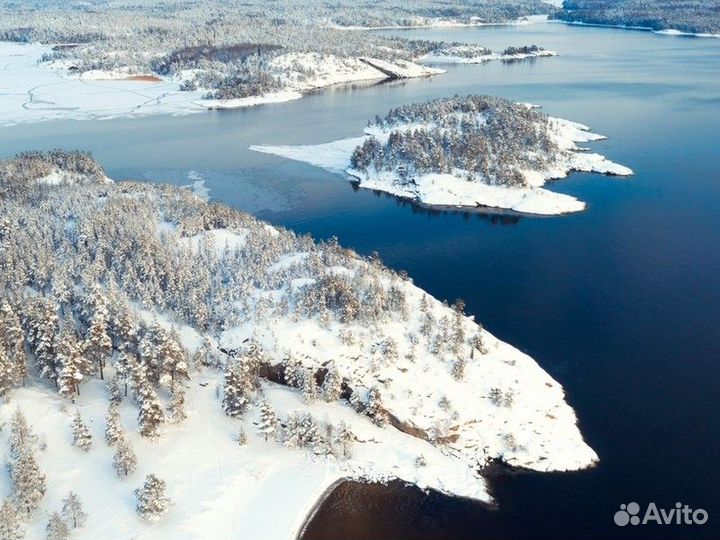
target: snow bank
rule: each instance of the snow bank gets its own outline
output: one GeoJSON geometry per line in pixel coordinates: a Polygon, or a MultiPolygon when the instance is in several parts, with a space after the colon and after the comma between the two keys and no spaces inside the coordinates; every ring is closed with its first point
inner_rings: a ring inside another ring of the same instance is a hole
{"type": "Polygon", "coordinates": [[[631,169],[608,160],[602,155],[583,151],[575,143],[601,140],[605,137],[590,132],[588,126],[557,118],[550,118],[550,132],[561,151],[555,164],[550,169],[523,171],[528,187],[519,188],[484,184],[476,181],[468,182],[463,171],[458,171],[454,174],[426,174],[418,176],[411,181],[403,181],[395,171],[372,171],[364,172],[352,169],[350,165],[350,158],[355,148],[371,134],[382,140],[383,134],[379,132],[376,126],[366,129],[366,135],[317,145],[279,146],[253,145],[249,149],[308,163],[341,174],[347,174],[358,180],[361,187],[385,192],[432,206],[479,207],[497,208],[538,215],[554,215],[582,211],[585,207],[585,203],[572,196],[552,192],[541,188],[548,180],[563,178],[571,171],[593,172],[617,176],[626,176],[634,174],[631,169]]]}

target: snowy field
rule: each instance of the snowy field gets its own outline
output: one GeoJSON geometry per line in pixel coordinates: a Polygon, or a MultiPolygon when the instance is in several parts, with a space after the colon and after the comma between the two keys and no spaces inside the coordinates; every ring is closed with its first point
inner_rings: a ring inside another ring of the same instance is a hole
{"type": "MultiPolygon", "coordinates": [[[[590,132],[588,126],[557,118],[550,118],[550,134],[561,150],[552,168],[544,170],[522,170],[527,187],[509,187],[498,185],[489,185],[478,181],[468,182],[466,171],[459,171],[455,174],[423,174],[408,182],[402,182],[396,172],[384,170],[360,171],[352,169],[350,159],[355,148],[362,144],[370,135],[385,141],[390,132],[371,127],[365,129],[365,135],[317,145],[293,146],[275,146],[253,145],[250,149],[308,163],[341,174],[345,174],[357,179],[361,187],[385,192],[433,206],[478,207],[491,207],[538,215],[555,215],[585,210],[585,203],[572,196],[552,192],[541,187],[549,180],[563,178],[571,171],[593,172],[616,176],[626,176],[634,174],[631,169],[610,161],[600,154],[588,152],[575,144],[600,140],[606,138],[590,132]]],[[[418,127],[410,125],[407,129],[418,127]]]]}

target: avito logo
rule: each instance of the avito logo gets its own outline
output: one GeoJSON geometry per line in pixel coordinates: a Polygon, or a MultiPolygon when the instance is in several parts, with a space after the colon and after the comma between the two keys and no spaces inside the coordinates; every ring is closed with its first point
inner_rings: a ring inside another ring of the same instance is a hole
{"type": "Polygon", "coordinates": [[[636,525],[643,525],[651,523],[662,525],[702,525],[706,523],[709,517],[707,511],[703,509],[693,509],[688,505],[677,502],[673,508],[668,509],[660,508],[653,502],[649,503],[641,518],[641,508],[639,504],[634,501],[629,503],[620,505],[620,509],[614,515],[614,521],[617,526],[636,525]]]}

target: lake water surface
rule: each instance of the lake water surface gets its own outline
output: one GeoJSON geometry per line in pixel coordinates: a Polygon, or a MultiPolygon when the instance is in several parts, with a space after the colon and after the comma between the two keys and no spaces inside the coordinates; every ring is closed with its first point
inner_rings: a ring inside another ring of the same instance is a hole
{"type": "Polygon", "coordinates": [[[565,388],[587,441],[601,457],[597,469],[569,474],[522,474],[491,479],[498,509],[401,486],[368,486],[347,482],[331,494],[308,525],[304,537],[513,538],[711,538],[720,536],[720,418],[720,147],[720,40],[665,37],[643,32],[546,24],[528,26],[407,31],[402,36],[476,42],[495,48],[533,43],[559,51],[560,57],[527,62],[450,67],[447,74],[428,79],[330,89],[293,102],[238,111],[94,122],[68,121],[0,128],[0,152],[3,156],[31,148],[79,148],[92,150],[111,176],[186,184],[202,177],[212,197],[280,225],[321,238],[337,236],[342,244],[366,254],[376,250],[390,267],[407,270],[417,284],[439,298],[464,298],[469,311],[493,333],[533,356],[565,388]],[[359,134],[369,118],[399,104],[456,94],[487,93],[542,105],[545,112],[587,124],[610,140],[592,144],[593,149],[637,171],[629,181],[577,173],[551,187],[588,202],[588,211],[570,216],[543,218],[423,211],[395,199],[354,188],[344,179],[309,166],[246,150],[249,144],[319,143],[359,134]],[[614,526],[612,517],[620,504],[635,501],[671,508],[678,501],[707,510],[711,518],[706,526],[614,526]]]}

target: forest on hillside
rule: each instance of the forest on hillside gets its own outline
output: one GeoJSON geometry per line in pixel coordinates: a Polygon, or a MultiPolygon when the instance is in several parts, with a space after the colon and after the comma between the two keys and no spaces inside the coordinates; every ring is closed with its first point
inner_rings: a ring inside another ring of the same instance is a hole
{"type": "Polygon", "coordinates": [[[701,33],[720,34],[720,0],[564,0],[562,10],[555,15],[562,20],[572,22],[643,27],[659,30],[671,29],[691,33],[701,33]]]}

